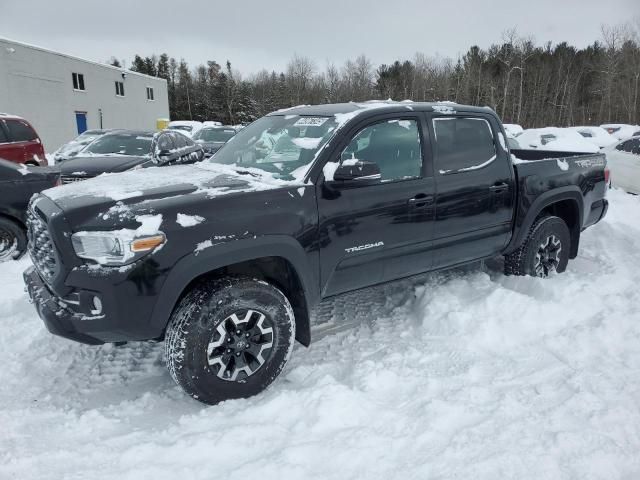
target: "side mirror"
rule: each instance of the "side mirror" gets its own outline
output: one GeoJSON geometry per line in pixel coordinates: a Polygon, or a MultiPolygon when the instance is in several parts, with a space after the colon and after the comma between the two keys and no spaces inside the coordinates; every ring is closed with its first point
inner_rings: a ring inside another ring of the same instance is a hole
{"type": "Polygon", "coordinates": [[[361,183],[376,182],[381,179],[380,169],[376,163],[372,162],[353,159],[348,159],[343,161],[334,173],[334,181],[336,182],[360,184],[361,183]]]}

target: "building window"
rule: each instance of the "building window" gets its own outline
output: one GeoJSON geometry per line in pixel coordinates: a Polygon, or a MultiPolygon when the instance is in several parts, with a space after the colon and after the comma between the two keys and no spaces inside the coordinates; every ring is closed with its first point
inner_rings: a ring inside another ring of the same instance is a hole
{"type": "Polygon", "coordinates": [[[154,101],[154,91],[153,87],[146,87],[146,90],[147,100],[152,101],[154,101]]]}
{"type": "Polygon", "coordinates": [[[74,90],[78,90],[83,91],[85,90],[84,75],[79,73],[72,73],[73,85],[74,90]]]}
{"type": "Polygon", "coordinates": [[[125,96],[124,89],[124,83],[119,81],[115,81],[116,96],[120,96],[123,97],[125,96]]]}

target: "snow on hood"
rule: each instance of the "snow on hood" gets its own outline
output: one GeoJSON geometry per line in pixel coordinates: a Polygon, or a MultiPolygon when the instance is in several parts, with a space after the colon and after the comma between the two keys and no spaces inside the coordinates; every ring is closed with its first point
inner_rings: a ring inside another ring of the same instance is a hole
{"type": "Polygon", "coordinates": [[[69,184],[46,190],[43,193],[54,201],[85,196],[106,198],[118,201],[143,196],[152,190],[186,185],[193,187],[194,192],[203,192],[213,197],[222,194],[241,191],[245,192],[274,189],[286,186],[303,185],[299,182],[280,180],[259,169],[245,169],[207,162],[202,162],[192,165],[181,165],[166,167],[155,167],[111,174],[104,174],[89,180],[69,184]],[[238,187],[240,184],[242,189],[229,187],[238,187]]]}

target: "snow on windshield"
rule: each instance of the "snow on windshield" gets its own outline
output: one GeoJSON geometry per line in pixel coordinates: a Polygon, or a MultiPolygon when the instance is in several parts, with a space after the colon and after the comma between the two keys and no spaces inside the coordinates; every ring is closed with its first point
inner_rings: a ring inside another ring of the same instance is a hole
{"type": "Polygon", "coordinates": [[[337,122],[332,116],[326,116],[271,115],[258,120],[241,131],[209,161],[216,164],[233,165],[238,167],[259,169],[278,179],[291,181],[301,180],[336,130],[337,122]]]}
{"type": "Polygon", "coordinates": [[[130,156],[150,156],[151,152],[151,147],[153,135],[141,135],[133,133],[121,133],[119,134],[107,134],[97,139],[84,150],[85,153],[96,155],[108,155],[112,154],[130,156]]]}

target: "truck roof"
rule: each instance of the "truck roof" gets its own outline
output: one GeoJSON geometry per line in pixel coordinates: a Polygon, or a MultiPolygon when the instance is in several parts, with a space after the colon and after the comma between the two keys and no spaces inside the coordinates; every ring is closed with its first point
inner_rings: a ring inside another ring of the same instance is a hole
{"type": "Polygon", "coordinates": [[[338,114],[344,114],[357,113],[374,110],[377,112],[390,112],[406,110],[413,111],[438,111],[441,113],[452,113],[456,111],[460,111],[472,113],[485,113],[490,112],[495,113],[488,107],[481,107],[458,104],[453,102],[421,102],[403,101],[399,102],[389,100],[383,101],[374,100],[365,102],[356,102],[314,105],[302,105],[276,111],[269,114],[270,116],[283,115],[305,115],[330,116],[338,114]]]}

